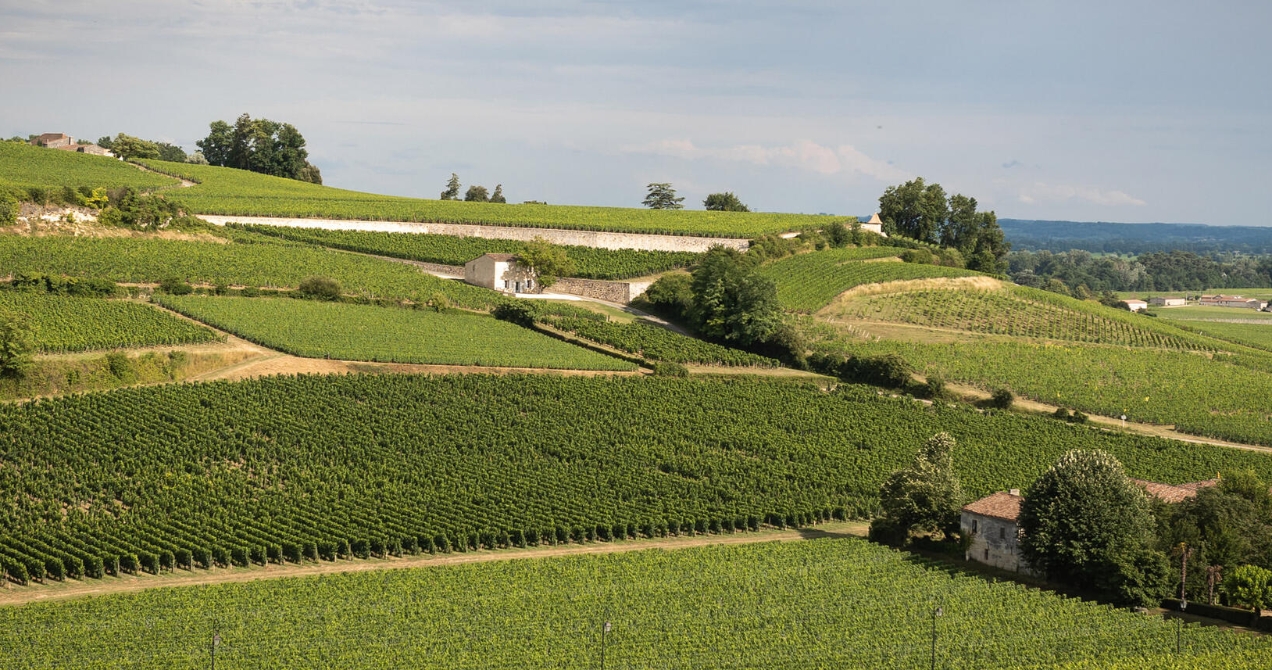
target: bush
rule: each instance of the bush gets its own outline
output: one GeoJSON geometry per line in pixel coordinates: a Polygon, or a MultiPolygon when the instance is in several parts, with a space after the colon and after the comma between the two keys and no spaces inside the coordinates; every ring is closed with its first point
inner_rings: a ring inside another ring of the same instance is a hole
{"type": "Polygon", "coordinates": [[[909,384],[914,370],[904,358],[893,353],[869,357],[854,357],[838,366],[838,375],[848,381],[856,381],[891,388],[903,388],[909,384]]]}
{"type": "Polygon", "coordinates": [[[520,301],[502,303],[494,308],[491,313],[495,318],[513,323],[528,328],[534,325],[537,314],[537,309],[529,303],[520,301]]]}
{"type": "Polygon", "coordinates": [[[240,294],[243,297],[259,297],[261,293],[260,289],[256,287],[252,287],[248,286],[241,289],[240,294]]]}
{"type": "Polygon", "coordinates": [[[12,194],[5,192],[0,192],[0,227],[11,226],[16,223],[19,210],[19,203],[17,198],[12,194]]]}
{"type": "Polygon", "coordinates": [[[305,298],[323,300],[337,300],[341,294],[341,286],[336,280],[326,277],[314,276],[301,281],[298,289],[300,294],[305,298]]]}
{"type": "Polygon", "coordinates": [[[931,251],[924,248],[919,248],[915,249],[909,249],[901,254],[901,258],[903,262],[917,264],[935,264],[936,260],[931,251]]]}
{"type": "Polygon", "coordinates": [[[926,396],[934,400],[945,398],[947,394],[946,384],[944,379],[939,373],[933,372],[928,375],[924,390],[926,396]]]}
{"type": "Polygon", "coordinates": [[[105,359],[107,368],[111,375],[120,381],[126,383],[133,381],[135,376],[131,360],[127,355],[122,352],[111,352],[106,355],[105,359]]]}
{"type": "Polygon", "coordinates": [[[1063,407],[1058,407],[1056,411],[1052,414],[1053,418],[1065,421],[1071,421],[1073,416],[1069,409],[1063,407]]]}
{"type": "Polygon", "coordinates": [[[679,377],[688,377],[689,373],[686,367],[678,363],[662,361],[653,361],[651,365],[654,376],[679,377]]]}
{"type": "Polygon", "coordinates": [[[678,319],[684,318],[693,303],[692,278],[690,274],[681,272],[676,272],[664,275],[647,288],[643,295],[645,301],[663,315],[678,319]]]}
{"type": "Polygon", "coordinates": [[[1014,395],[1009,389],[1003,388],[999,388],[992,393],[989,406],[1000,409],[1010,409],[1014,403],[1015,399],[1014,395]]]}
{"type": "Polygon", "coordinates": [[[173,295],[187,295],[193,293],[194,289],[190,284],[179,278],[169,277],[161,281],[158,287],[163,293],[167,293],[173,295]]]}

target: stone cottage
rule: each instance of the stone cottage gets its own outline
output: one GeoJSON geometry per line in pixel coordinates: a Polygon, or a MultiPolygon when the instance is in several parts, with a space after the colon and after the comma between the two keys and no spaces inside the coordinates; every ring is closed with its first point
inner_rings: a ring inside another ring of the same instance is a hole
{"type": "Polygon", "coordinates": [[[58,149],[69,148],[76,145],[74,138],[63,133],[44,133],[31,140],[31,144],[35,146],[58,149]]]}
{"type": "Polygon", "coordinates": [[[1020,558],[1018,545],[1020,534],[1017,522],[1023,498],[1017,488],[1006,492],[997,492],[963,507],[961,517],[961,530],[964,536],[970,536],[972,540],[965,558],[1007,570],[1029,573],[1028,567],[1020,558]]]}
{"type": "Polygon", "coordinates": [[[519,263],[515,254],[503,253],[487,253],[465,264],[464,269],[464,282],[503,292],[517,293],[534,292],[538,286],[533,269],[519,263]]]}

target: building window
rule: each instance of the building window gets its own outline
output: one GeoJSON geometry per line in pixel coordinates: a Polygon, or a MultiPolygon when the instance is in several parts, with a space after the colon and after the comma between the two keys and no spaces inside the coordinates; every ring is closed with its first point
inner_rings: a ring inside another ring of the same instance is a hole
{"type": "Polygon", "coordinates": [[[1004,527],[1000,527],[1000,539],[1005,540],[1005,529],[1004,527]]]}
{"type": "Polygon", "coordinates": [[[975,534],[978,530],[978,520],[974,519],[973,519],[971,523],[971,531],[975,534]]]}
{"type": "Polygon", "coordinates": [[[984,560],[988,561],[989,559],[989,548],[985,548],[984,551],[984,560]]]}

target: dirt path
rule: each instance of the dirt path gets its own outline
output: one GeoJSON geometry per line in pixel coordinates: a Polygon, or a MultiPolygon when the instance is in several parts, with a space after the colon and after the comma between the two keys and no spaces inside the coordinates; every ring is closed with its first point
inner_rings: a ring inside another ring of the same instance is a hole
{"type": "MultiPolygon", "coordinates": [[[[150,169],[138,163],[130,161],[125,161],[129,164],[141,171],[150,173],[178,180],[180,188],[188,188],[196,185],[196,182],[191,181],[184,178],[150,169]]],[[[167,186],[158,190],[167,190],[176,186],[167,186]]]]}
{"type": "Polygon", "coordinates": [[[860,537],[866,534],[869,525],[864,522],[829,522],[813,528],[762,531],[747,533],[646,539],[617,542],[602,542],[456,553],[437,555],[426,554],[385,559],[358,559],[288,565],[253,566],[245,568],[178,570],[173,573],[161,575],[140,574],[80,581],[74,580],[22,587],[5,582],[5,587],[0,589],[0,607],[137,591],[153,588],[247,582],[258,580],[324,574],[361,572],[564,556],[610,554],[652,549],[671,550],[712,545],[736,545],[766,542],[784,542],[829,537],[860,537]]]}
{"type": "MultiPolygon", "coordinates": [[[[1272,453],[1272,447],[1239,443],[1188,434],[1177,431],[1174,426],[1158,425],[1128,421],[1124,422],[1117,418],[1098,415],[1088,414],[1090,422],[1108,430],[1114,430],[1158,437],[1196,444],[1204,444],[1265,453],[1272,453]]],[[[1053,414],[1059,407],[1017,396],[1012,408],[1025,412],[1039,414],[1053,414]]],[[[967,400],[979,401],[989,399],[991,394],[981,389],[967,385],[947,383],[947,389],[967,400]]]]}

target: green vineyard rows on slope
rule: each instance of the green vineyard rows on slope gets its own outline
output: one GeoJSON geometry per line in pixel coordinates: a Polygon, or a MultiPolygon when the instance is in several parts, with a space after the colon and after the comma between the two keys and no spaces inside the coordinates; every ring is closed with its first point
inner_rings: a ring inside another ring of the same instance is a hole
{"type": "Polygon", "coordinates": [[[5,187],[59,189],[65,187],[77,188],[81,186],[111,188],[129,186],[144,190],[175,186],[178,182],[170,177],[142,171],[136,167],[112,158],[0,141],[0,187],[5,187]]]}
{"type": "Polygon", "coordinates": [[[159,303],[188,316],[267,347],[300,356],[361,361],[596,370],[636,370],[632,364],[488,316],[462,312],[437,313],[431,310],[407,309],[280,298],[247,298],[188,296],[156,296],[159,303]]]}
{"type": "Polygon", "coordinates": [[[127,347],[187,344],[215,341],[219,338],[214,332],[141,303],[89,297],[74,297],[12,291],[0,291],[0,313],[19,315],[31,330],[37,350],[43,353],[58,353],[127,347]]]}
{"type": "Polygon", "coordinates": [[[1027,485],[1070,448],[1102,448],[1121,458],[1132,476],[1171,483],[1199,480],[1233,468],[1250,468],[1272,477],[1272,460],[1263,454],[1092,430],[1044,418],[997,414],[879,397],[873,389],[845,386],[833,393],[790,381],[475,375],[441,376],[282,376],[241,382],[135,388],[0,407],[0,560],[11,573],[20,567],[35,575],[90,575],[192,561],[196,565],[392,553],[414,545],[499,546],[545,536],[576,540],[662,533],[673,527],[706,531],[867,515],[875,508],[878,485],[934,433],[948,431],[960,442],[955,461],[968,496],[1027,485]]]}
{"type": "MultiPolygon", "coordinates": [[[[486,253],[522,253],[527,245],[520,241],[412,233],[354,231],[255,225],[243,225],[243,229],[262,234],[329,247],[424,262],[460,266],[486,253]]],[[[611,280],[644,276],[689,266],[699,255],[694,253],[624,249],[614,250],[580,246],[563,246],[564,250],[576,268],[569,276],[592,279],[611,280]]]]}
{"type": "Polygon", "coordinates": [[[601,628],[609,622],[604,642],[606,668],[919,668],[931,664],[932,609],[939,606],[935,665],[946,668],[1034,668],[1090,660],[1157,668],[1161,662],[1229,655],[1203,667],[1225,670],[1272,651],[1268,639],[1194,624],[1179,630],[1175,622],[928,566],[895,551],[855,539],[818,540],[521,560],[165,589],[0,609],[0,664],[11,670],[114,667],[179,669],[207,667],[212,633],[221,635],[215,663],[221,668],[334,667],[355,670],[395,667],[408,658],[412,667],[485,670],[491,668],[600,668],[601,628]]]}
{"type": "Polygon", "coordinates": [[[592,312],[592,316],[572,315],[546,315],[539,320],[556,329],[569,332],[582,338],[650,359],[685,364],[774,367],[780,364],[777,360],[683,335],[654,324],[637,321],[622,323],[607,321],[592,312]]]}
{"type": "Polygon", "coordinates": [[[788,310],[803,312],[814,312],[828,304],[843,291],[865,284],[914,279],[976,276],[980,273],[959,269],[932,265],[862,260],[884,258],[898,255],[901,250],[886,247],[836,249],[799,254],[779,260],[762,268],[761,273],[777,282],[779,302],[788,310]]]}
{"type": "Polygon", "coordinates": [[[377,297],[427,301],[436,293],[444,293],[456,305],[480,309],[495,305],[503,299],[495,292],[447,280],[439,279],[402,264],[345,252],[289,243],[262,242],[256,243],[220,243],[149,238],[26,237],[15,235],[0,235],[0,266],[15,271],[107,278],[118,282],[158,282],[171,277],[197,283],[293,288],[309,276],[326,276],[338,280],[347,292],[377,297]]]}
{"type": "Polygon", "coordinates": [[[835,221],[846,222],[850,218],[820,215],[648,209],[530,204],[502,204],[421,199],[363,193],[322,186],[234,169],[146,160],[141,162],[158,171],[199,182],[196,186],[170,194],[196,213],[249,216],[348,219],[520,226],[622,232],[750,238],[765,234],[820,227],[835,221]]]}

